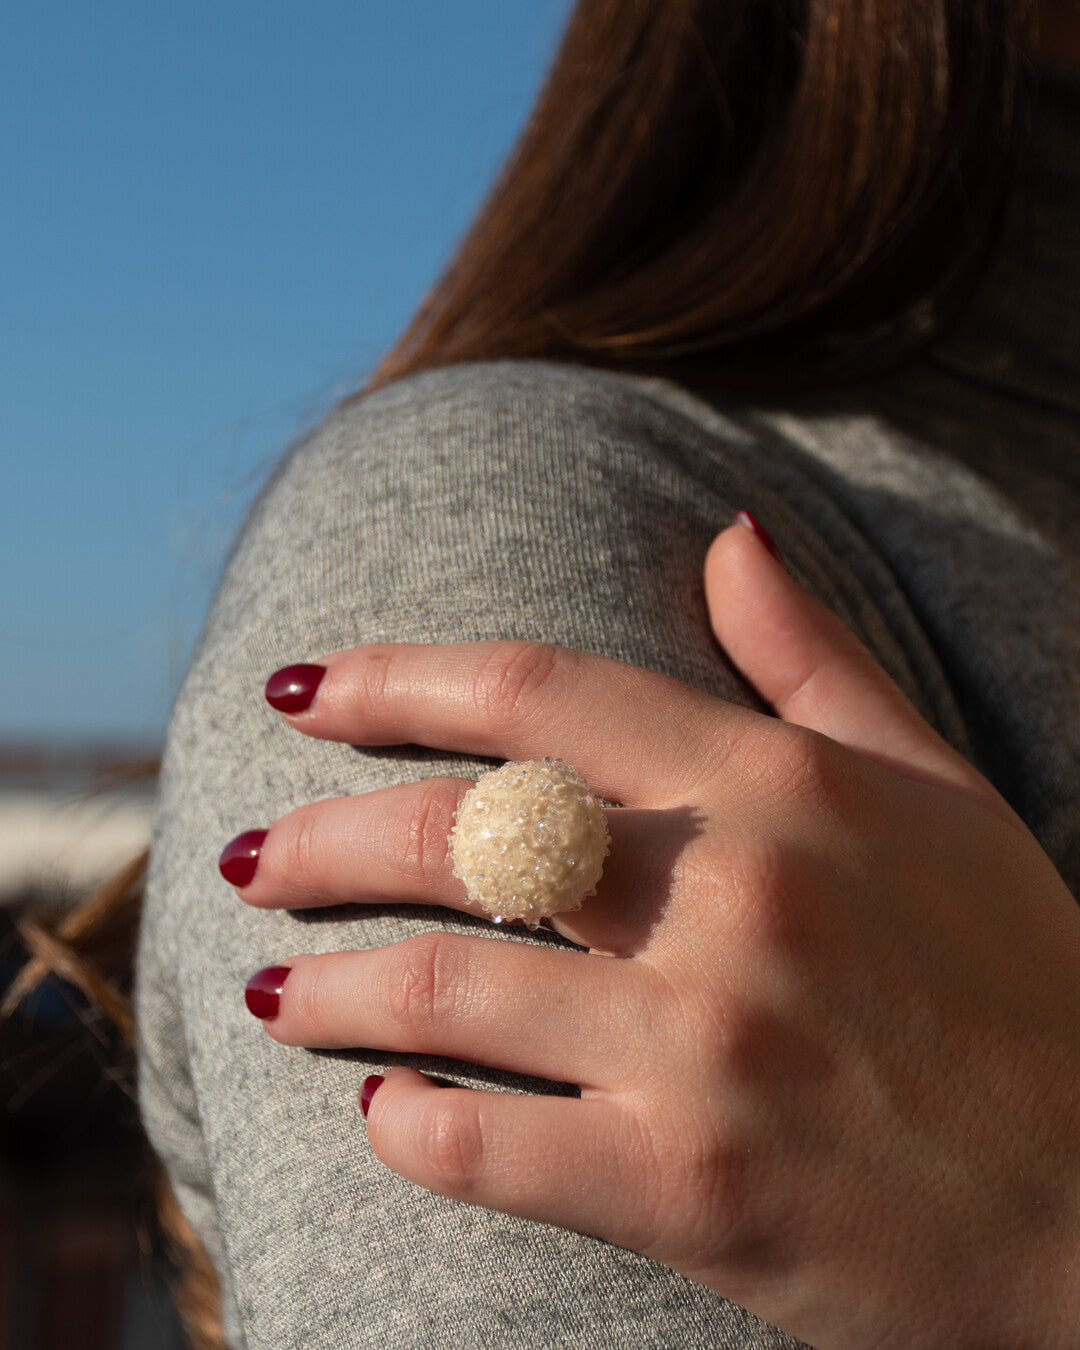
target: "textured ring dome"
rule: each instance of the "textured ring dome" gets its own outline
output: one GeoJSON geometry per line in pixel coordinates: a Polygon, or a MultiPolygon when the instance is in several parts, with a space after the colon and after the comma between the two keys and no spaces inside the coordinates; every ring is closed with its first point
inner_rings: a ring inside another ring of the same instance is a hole
{"type": "Polygon", "coordinates": [[[462,800],[450,835],[454,875],[465,884],[469,898],[489,913],[496,923],[518,918],[535,930],[541,918],[579,908],[584,899],[595,892],[611,842],[604,810],[581,774],[561,760],[550,758],[510,763],[483,775],[462,800]]]}

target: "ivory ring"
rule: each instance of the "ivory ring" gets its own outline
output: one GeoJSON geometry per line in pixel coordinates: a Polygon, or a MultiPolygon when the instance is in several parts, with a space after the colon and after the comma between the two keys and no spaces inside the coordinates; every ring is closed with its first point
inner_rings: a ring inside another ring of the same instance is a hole
{"type": "Polygon", "coordinates": [[[532,931],[538,928],[541,918],[577,909],[595,891],[611,841],[604,810],[581,774],[559,758],[508,763],[483,775],[462,799],[450,835],[454,876],[465,884],[469,899],[485,910],[496,924],[521,918],[532,931]]]}

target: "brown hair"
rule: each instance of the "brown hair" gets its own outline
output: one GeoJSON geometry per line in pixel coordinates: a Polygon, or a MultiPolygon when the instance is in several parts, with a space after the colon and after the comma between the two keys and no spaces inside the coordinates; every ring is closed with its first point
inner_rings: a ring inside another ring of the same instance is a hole
{"type": "MultiPolygon", "coordinates": [[[[1002,0],[580,0],[523,135],[445,273],[358,396],[426,368],[498,357],[547,358],[669,376],[686,384],[775,390],[851,379],[910,355],[959,312],[991,248],[1018,125],[1020,3],[1002,0]]],[[[122,987],[94,961],[95,940],[119,914],[136,919],[146,853],[52,931],[25,919],[22,932],[34,957],[4,1001],[8,1012],[50,968],[105,1006],[129,1034],[132,1014],[122,987]]],[[[224,1346],[213,1270],[163,1179],[163,1220],[184,1255],[185,1278],[178,1296],[192,1344],[203,1350],[224,1346]]]]}
{"type": "Polygon", "coordinates": [[[992,243],[1013,143],[1022,14],[1013,0],[769,0],[581,0],[517,147],[444,275],[363,392],[424,368],[495,357],[542,357],[671,376],[684,383],[779,388],[846,379],[906,355],[950,318],[966,296],[992,243]]]}

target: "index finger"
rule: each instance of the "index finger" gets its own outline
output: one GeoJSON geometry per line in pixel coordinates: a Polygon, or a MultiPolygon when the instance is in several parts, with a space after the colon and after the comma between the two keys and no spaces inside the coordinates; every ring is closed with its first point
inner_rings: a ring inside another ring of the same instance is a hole
{"type": "MultiPolygon", "coordinates": [[[[722,700],[664,674],[604,656],[532,641],[501,640],[451,644],[386,643],[346,649],[319,660],[326,671],[307,710],[285,714],[298,730],[315,737],[363,745],[419,744],[438,749],[509,759],[560,757],[583,773],[598,796],[630,806],[658,807],[682,800],[685,789],[718,769],[736,742],[761,715],[722,700]]],[[[269,678],[266,697],[287,704],[288,667],[269,678]]]]}

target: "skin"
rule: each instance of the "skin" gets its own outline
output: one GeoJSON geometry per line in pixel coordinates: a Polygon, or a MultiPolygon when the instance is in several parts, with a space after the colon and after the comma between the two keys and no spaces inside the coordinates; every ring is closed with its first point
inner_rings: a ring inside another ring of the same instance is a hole
{"type": "MultiPolygon", "coordinates": [[[[748,527],[736,523],[713,540],[703,574],[714,635],[778,716],[759,715],[658,674],[611,660],[536,643],[386,644],[333,653],[312,709],[287,718],[300,734],[357,744],[418,744],[519,760],[555,753],[580,769],[598,794],[623,806],[607,812],[614,846],[596,896],[553,923],[581,952],[436,932],[372,951],[290,956],[279,1016],[263,1025],[281,1044],[441,1054],[580,1085],[580,1099],[441,1088],[407,1066],[391,1069],[370,1103],[369,1143],[382,1163],[419,1185],[462,1201],[582,1231],[640,1252],[723,1294],[822,1350],[898,1350],[1076,1346],[1080,1308],[1080,908],[1036,840],[995,789],[936,734],[845,626],[797,584],[748,527]]],[[[467,780],[439,778],[300,808],[272,824],[244,902],[264,908],[386,901],[468,907],[450,869],[446,838],[467,780]]]]}

